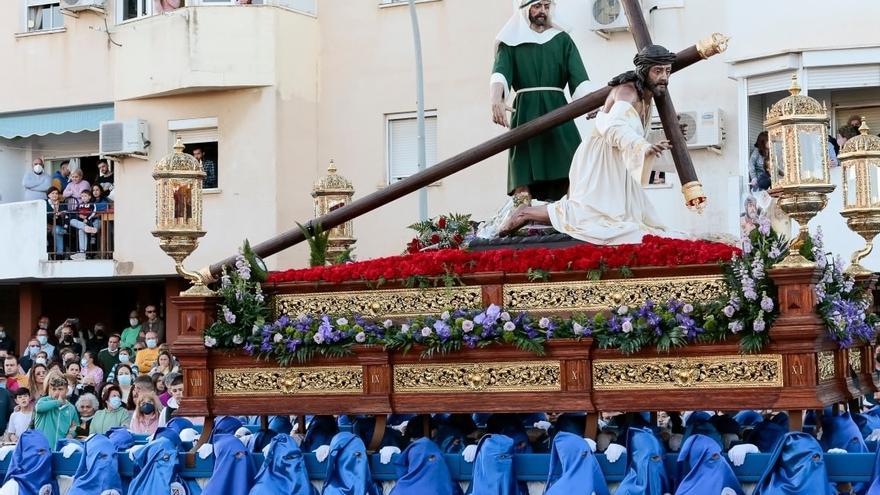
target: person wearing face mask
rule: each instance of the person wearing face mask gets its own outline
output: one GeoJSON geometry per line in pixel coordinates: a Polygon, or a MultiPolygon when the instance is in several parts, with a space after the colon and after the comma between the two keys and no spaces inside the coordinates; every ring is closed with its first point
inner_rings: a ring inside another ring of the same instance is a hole
{"type": "Polygon", "coordinates": [[[9,335],[7,333],[4,326],[0,323],[0,350],[5,350],[8,352],[12,352],[16,350],[15,340],[9,335]]]}
{"type": "Polygon", "coordinates": [[[76,406],[79,417],[79,422],[75,429],[74,436],[80,438],[84,438],[90,434],[90,424],[94,417],[98,409],[99,405],[98,399],[91,393],[85,393],[77,399],[76,406]]]}
{"type": "Polygon", "coordinates": [[[131,358],[132,354],[132,351],[123,348],[118,351],[118,363],[112,367],[109,374],[108,372],[106,381],[109,383],[116,383],[121,384],[117,379],[118,369],[124,367],[129,370],[131,377],[129,381],[129,385],[133,383],[134,379],[139,373],[139,368],[133,363],[131,358]]]}
{"type": "MultiPolygon", "coordinates": [[[[24,372],[28,373],[33,365],[35,364],[37,356],[40,352],[40,347],[38,342],[35,338],[31,338],[21,355],[20,364],[24,372]]],[[[44,360],[45,362],[45,355],[44,360]]]]}
{"type": "Polygon", "coordinates": [[[22,180],[22,186],[24,189],[23,201],[39,200],[45,200],[47,196],[47,192],[51,186],[51,177],[45,173],[43,161],[41,158],[35,158],[32,163],[32,169],[25,173],[22,180]]]}
{"type": "Polygon", "coordinates": [[[130,326],[123,330],[121,337],[121,344],[120,342],[121,348],[132,349],[140,336],[141,338],[142,329],[138,315],[137,310],[131,310],[129,317],[129,322],[130,326]]]}
{"type": "Polygon", "coordinates": [[[158,427],[158,418],[161,405],[156,395],[148,392],[142,392],[139,396],[136,402],[136,407],[133,413],[129,429],[133,434],[144,434],[153,435],[158,427]]]}
{"type": "Polygon", "coordinates": [[[134,376],[130,365],[121,362],[116,368],[115,382],[120,388],[122,401],[127,403],[133,387],[134,376]]]}
{"type": "Polygon", "coordinates": [[[128,427],[131,421],[131,413],[125,409],[122,397],[122,392],[119,386],[110,384],[104,387],[102,395],[104,408],[96,412],[90,424],[89,429],[89,434],[103,434],[115,427],[128,427]]]}
{"type": "Polygon", "coordinates": [[[86,339],[86,349],[94,352],[97,354],[103,349],[107,347],[109,339],[107,330],[104,324],[99,322],[94,325],[91,335],[86,339]]]}
{"type": "Polygon", "coordinates": [[[40,350],[45,351],[47,355],[48,359],[52,359],[55,354],[55,346],[49,343],[49,331],[41,327],[37,332],[36,338],[40,346],[40,350]]]}
{"type": "Polygon", "coordinates": [[[82,346],[77,340],[74,335],[74,328],[73,330],[74,319],[68,319],[62,326],[59,339],[59,344],[61,348],[68,348],[76,354],[81,355],[83,350],[82,346]]]}
{"type": "Polygon", "coordinates": [[[156,362],[160,352],[158,348],[158,343],[157,334],[152,331],[147,331],[145,340],[146,348],[136,353],[135,363],[138,368],[147,371],[151,369],[156,362]]]}
{"type": "Polygon", "coordinates": [[[112,334],[107,340],[107,347],[99,351],[98,356],[98,362],[109,379],[109,373],[120,361],[119,355],[120,351],[120,342],[121,338],[119,334],[112,334]]]}
{"type": "Polygon", "coordinates": [[[103,383],[104,373],[102,369],[96,362],[96,354],[92,351],[86,351],[83,355],[80,363],[81,365],[82,385],[87,386],[91,386],[97,388],[103,383]]]}

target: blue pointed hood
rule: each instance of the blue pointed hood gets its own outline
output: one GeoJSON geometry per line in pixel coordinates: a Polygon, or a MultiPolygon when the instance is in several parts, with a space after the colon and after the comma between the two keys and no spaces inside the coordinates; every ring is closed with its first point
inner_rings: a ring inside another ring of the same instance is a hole
{"type": "Polygon", "coordinates": [[[396,459],[395,463],[399,479],[389,495],[461,495],[462,491],[457,483],[452,480],[450,472],[440,448],[432,441],[426,438],[420,438],[409,445],[396,459]]]}
{"type": "Polygon", "coordinates": [[[82,457],[75,473],[72,485],[67,495],[101,495],[107,491],[114,490],[119,493],[123,493],[123,487],[116,455],[117,447],[109,438],[103,435],[94,435],[83,442],[82,457]]]}
{"type": "Polygon", "coordinates": [[[812,436],[802,432],[791,432],[786,434],[776,446],[766,470],[753,491],[753,495],[834,495],[836,492],[829,482],[824,461],[824,456],[821,446],[812,436]]]}
{"type": "Polygon", "coordinates": [[[268,429],[273,432],[277,434],[282,434],[289,435],[293,429],[293,425],[291,421],[289,416],[275,416],[270,419],[268,425],[268,429]]]}
{"type": "Polygon", "coordinates": [[[171,430],[164,429],[163,432],[158,432],[154,439],[136,453],[134,461],[136,473],[129,486],[127,494],[136,494],[168,493],[170,488],[179,490],[182,495],[189,493],[179,476],[179,460],[178,449],[180,445],[179,437],[171,430]]]}
{"type": "Polygon", "coordinates": [[[716,440],[699,434],[691,435],[684,443],[678,457],[678,466],[680,483],[674,495],[696,495],[729,493],[739,495],[743,495],[744,492],[731,467],[721,452],[721,448],[716,440]],[[729,492],[724,492],[725,488],[729,492]]]}
{"type": "Polygon", "coordinates": [[[224,416],[217,419],[211,432],[209,443],[213,444],[216,436],[227,434],[233,434],[245,424],[238,418],[231,416],[224,416]]]}
{"type": "Polygon", "coordinates": [[[331,440],[327,469],[327,476],[321,495],[380,495],[380,491],[372,479],[369,461],[363,441],[354,434],[347,432],[340,432],[331,440]]]}
{"type": "Polygon", "coordinates": [[[60,493],[53,473],[52,454],[48,440],[39,430],[30,429],[23,432],[15,449],[4,480],[4,484],[13,479],[19,484],[19,495],[38,495],[45,492],[46,487],[52,489],[51,493],[56,494],[60,493]]]}
{"type": "Polygon", "coordinates": [[[248,495],[253,482],[255,470],[249,452],[240,439],[232,435],[220,435],[214,438],[214,455],[215,459],[212,475],[202,492],[202,495],[248,495]]]}
{"type": "Polygon", "coordinates": [[[849,453],[865,453],[869,452],[861,432],[849,412],[845,412],[836,416],[823,416],[821,420],[822,424],[822,437],[820,441],[823,450],[826,451],[833,448],[837,448],[845,450],[849,453]]]}
{"type": "Polygon", "coordinates": [[[600,467],[588,444],[581,436],[566,432],[558,432],[554,438],[550,458],[548,479],[545,490],[545,495],[567,495],[575,493],[580,493],[600,495],[609,495],[609,490],[600,467]]]}
{"type": "Polygon", "coordinates": [[[744,410],[739,412],[734,416],[734,420],[739,424],[741,429],[746,428],[752,427],[758,424],[764,419],[762,415],[756,411],[752,410],[744,410]]]}
{"type": "MultiPolygon", "coordinates": [[[[194,424],[188,418],[176,416],[174,417],[166,423],[165,427],[169,429],[173,430],[179,435],[183,430],[188,429],[195,429],[194,424]]],[[[230,422],[230,426],[233,424],[230,422]]]]}
{"type": "Polygon", "coordinates": [[[664,467],[663,455],[664,451],[660,442],[651,430],[646,428],[635,428],[631,427],[628,431],[628,446],[627,471],[625,476],[614,495],[661,495],[672,492],[672,483],[664,467]]]}
{"type": "Polygon", "coordinates": [[[311,452],[323,445],[329,445],[334,437],[339,431],[337,421],[333,416],[321,415],[312,418],[308,425],[304,439],[300,447],[303,452],[311,452]]]}
{"type": "Polygon", "coordinates": [[[508,436],[497,434],[492,434],[481,437],[477,450],[477,454],[473,468],[473,479],[468,490],[468,495],[518,495],[520,490],[513,472],[513,457],[514,441],[508,436]]]}
{"type": "Polygon", "coordinates": [[[105,434],[114,445],[117,451],[126,450],[130,449],[134,444],[134,436],[126,427],[113,427],[105,434]]]}
{"type": "Polygon", "coordinates": [[[310,482],[303,454],[292,438],[286,434],[278,434],[272,439],[269,449],[249,495],[275,495],[279,494],[292,495],[317,495],[317,491],[310,482]]]}

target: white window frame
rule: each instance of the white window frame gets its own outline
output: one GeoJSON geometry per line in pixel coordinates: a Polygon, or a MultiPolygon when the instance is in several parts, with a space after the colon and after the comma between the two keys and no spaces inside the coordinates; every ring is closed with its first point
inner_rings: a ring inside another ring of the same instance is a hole
{"type": "Polygon", "coordinates": [[[36,30],[32,30],[28,21],[30,9],[34,7],[42,7],[55,5],[57,4],[60,10],[61,0],[23,0],[22,17],[21,16],[22,33],[32,34],[37,33],[59,32],[64,30],[64,16],[59,12],[60,25],[36,30]]]}
{"type": "Polygon", "coordinates": [[[128,22],[152,16],[153,14],[153,0],[136,0],[138,3],[138,12],[144,11],[144,15],[138,15],[129,19],[123,19],[124,5],[125,0],[116,0],[115,2],[116,20],[117,24],[128,22]]]}
{"type": "MultiPolygon", "coordinates": [[[[390,185],[407,177],[395,178],[392,174],[392,135],[391,126],[394,121],[405,120],[412,120],[417,119],[417,112],[406,112],[402,113],[395,113],[385,114],[385,130],[386,152],[386,177],[385,184],[390,185]]],[[[426,110],[425,113],[426,124],[428,119],[433,118],[437,123],[438,115],[437,110],[426,110]]],[[[430,163],[430,159],[427,156],[429,163],[426,164],[426,168],[434,165],[438,158],[434,156],[435,163],[430,163]]],[[[439,183],[431,184],[433,185],[439,185],[439,183]]],[[[435,143],[435,152],[436,146],[439,143],[435,143]]]]}
{"type": "MultiPolygon", "coordinates": [[[[410,0],[379,0],[379,7],[384,8],[400,6],[408,6],[410,0]]],[[[437,2],[442,0],[415,0],[415,4],[426,3],[437,2]]]]}
{"type": "MultiPolygon", "coordinates": [[[[173,120],[168,121],[169,138],[168,143],[172,147],[179,135],[184,145],[196,143],[212,142],[216,142],[219,150],[220,135],[217,117],[206,117],[202,118],[197,118],[173,120]],[[210,136],[199,136],[199,134],[205,134],[210,136]],[[213,132],[213,136],[209,135],[213,132]]],[[[217,166],[218,183],[216,188],[206,188],[202,191],[209,194],[222,192],[220,186],[219,177],[220,173],[219,166],[219,157],[215,157],[217,166]]]]}

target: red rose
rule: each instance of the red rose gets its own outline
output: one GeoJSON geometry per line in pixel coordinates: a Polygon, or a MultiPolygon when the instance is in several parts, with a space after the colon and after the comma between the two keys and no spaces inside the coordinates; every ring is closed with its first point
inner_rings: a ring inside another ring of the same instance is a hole
{"type": "Polygon", "coordinates": [[[439,235],[440,234],[433,234],[430,239],[431,243],[433,244],[437,244],[439,243],[441,239],[439,235]]]}
{"type": "Polygon", "coordinates": [[[446,227],[446,218],[442,216],[438,218],[437,224],[438,228],[443,229],[446,227]]]}
{"type": "Polygon", "coordinates": [[[454,244],[457,245],[461,244],[463,241],[463,236],[460,234],[456,233],[453,237],[452,239],[454,244]]]}

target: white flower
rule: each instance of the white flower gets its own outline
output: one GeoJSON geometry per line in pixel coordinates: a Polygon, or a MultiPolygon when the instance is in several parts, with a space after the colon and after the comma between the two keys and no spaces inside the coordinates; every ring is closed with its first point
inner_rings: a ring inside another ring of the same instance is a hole
{"type": "Polygon", "coordinates": [[[358,343],[362,343],[365,342],[366,338],[366,334],[364,332],[360,332],[356,334],[355,339],[358,343]]]}
{"type": "Polygon", "coordinates": [[[204,339],[204,343],[205,347],[213,347],[217,345],[217,341],[215,338],[208,336],[207,335],[204,339]]]}
{"type": "Polygon", "coordinates": [[[577,322],[573,322],[573,327],[572,327],[574,334],[579,336],[584,334],[584,327],[578,323],[577,322]]]}
{"type": "Polygon", "coordinates": [[[324,336],[320,333],[316,333],[313,337],[314,342],[317,344],[322,344],[324,341],[324,336]]]}
{"type": "Polygon", "coordinates": [[[632,332],[633,328],[631,321],[627,320],[622,323],[621,328],[624,333],[628,333],[632,332]]]}
{"type": "Polygon", "coordinates": [[[549,318],[545,317],[542,317],[539,321],[539,326],[540,328],[545,329],[549,327],[550,326],[550,322],[549,318]]]}
{"type": "Polygon", "coordinates": [[[283,338],[283,337],[281,333],[275,333],[273,340],[276,343],[280,343],[283,338]]]}
{"type": "Polygon", "coordinates": [[[502,321],[510,321],[511,319],[511,317],[509,313],[507,312],[502,312],[499,316],[502,321]]]}
{"type": "Polygon", "coordinates": [[[450,318],[450,314],[448,311],[444,311],[441,315],[441,319],[445,321],[446,321],[450,318]]]}
{"type": "Polygon", "coordinates": [[[390,328],[393,326],[393,321],[389,319],[388,319],[383,322],[384,329],[385,328],[387,329],[390,328]]]}
{"type": "Polygon", "coordinates": [[[243,338],[240,334],[236,334],[233,338],[233,343],[237,345],[238,345],[242,344],[244,339],[243,338]]]}
{"type": "Polygon", "coordinates": [[[423,327],[421,331],[421,335],[424,337],[429,337],[432,333],[432,332],[431,328],[427,327],[423,327]]]}
{"type": "Polygon", "coordinates": [[[348,324],[348,320],[345,318],[340,318],[336,320],[336,324],[339,326],[344,326],[348,324]]]}
{"type": "Polygon", "coordinates": [[[474,328],[474,322],[470,320],[464,320],[462,323],[462,328],[463,332],[467,333],[471,332],[474,328]]]}
{"type": "Polygon", "coordinates": [[[407,324],[402,324],[400,330],[400,332],[404,334],[408,334],[410,330],[410,326],[407,324]]]}
{"type": "Polygon", "coordinates": [[[628,306],[624,305],[622,306],[620,306],[617,310],[618,315],[626,315],[629,311],[629,310],[628,306]]]}
{"type": "Polygon", "coordinates": [[[254,335],[258,335],[256,334],[260,333],[260,326],[256,324],[254,324],[252,328],[252,334],[254,335]]]}
{"type": "Polygon", "coordinates": [[[515,330],[516,326],[513,322],[508,321],[504,323],[503,328],[504,331],[511,332],[515,330]]]}
{"type": "Polygon", "coordinates": [[[685,314],[690,314],[694,309],[692,305],[690,304],[684,304],[682,311],[685,314]]]}

